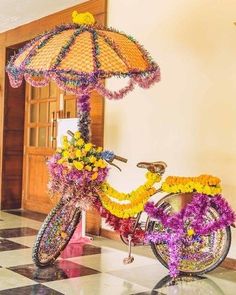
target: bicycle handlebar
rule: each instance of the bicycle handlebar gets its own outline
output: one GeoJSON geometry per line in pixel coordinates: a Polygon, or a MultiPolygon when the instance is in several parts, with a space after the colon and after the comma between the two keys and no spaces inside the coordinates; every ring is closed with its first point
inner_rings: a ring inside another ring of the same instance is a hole
{"type": "Polygon", "coordinates": [[[72,138],[74,135],[74,133],[72,131],[68,130],[67,129],[67,134],[71,136],[72,138]]]}
{"type": "Polygon", "coordinates": [[[127,163],[128,159],[115,155],[114,154],[114,159],[115,159],[122,162],[127,163]]]}

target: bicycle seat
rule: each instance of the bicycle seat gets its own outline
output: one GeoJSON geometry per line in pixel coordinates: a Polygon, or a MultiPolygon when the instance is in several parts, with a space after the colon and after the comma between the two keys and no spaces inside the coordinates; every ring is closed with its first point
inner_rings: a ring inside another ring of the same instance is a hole
{"type": "Polygon", "coordinates": [[[162,174],[164,173],[167,166],[168,165],[164,162],[162,161],[158,161],[156,162],[139,162],[137,165],[137,167],[142,168],[144,168],[148,170],[153,173],[157,173],[162,174]]]}

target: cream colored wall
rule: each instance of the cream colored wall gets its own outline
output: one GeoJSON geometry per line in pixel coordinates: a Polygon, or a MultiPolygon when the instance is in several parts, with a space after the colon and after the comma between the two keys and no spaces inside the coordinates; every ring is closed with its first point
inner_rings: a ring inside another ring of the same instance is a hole
{"type": "MultiPolygon", "coordinates": [[[[134,36],[151,54],[161,67],[162,81],[148,90],[137,89],[121,101],[106,101],[105,116],[105,146],[128,158],[129,162],[122,174],[115,171],[111,172],[110,181],[118,188],[128,191],[143,181],[143,171],[139,171],[135,166],[138,161],[143,160],[150,161],[163,160],[168,163],[167,175],[197,175],[201,173],[209,173],[219,176],[222,180],[224,188],[224,194],[236,210],[236,50],[236,28],[233,24],[236,19],[236,0],[148,0],[108,0],[108,25],[119,29],[134,36]]],[[[111,88],[118,88],[118,82],[112,81],[106,84],[111,88]]],[[[236,244],[232,247],[236,250],[236,244]]]]}

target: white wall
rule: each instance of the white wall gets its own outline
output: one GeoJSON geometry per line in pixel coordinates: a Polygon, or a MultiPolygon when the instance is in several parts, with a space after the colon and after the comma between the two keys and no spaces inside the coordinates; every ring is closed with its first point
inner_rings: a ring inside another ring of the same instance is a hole
{"type": "Polygon", "coordinates": [[[0,0],[0,32],[4,32],[11,29],[15,28],[23,24],[25,24],[37,19],[44,17],[56,12],[88,1],[89,0],[59,0],[55,1],[41,0],[40,1],[36,0],[25,0],[21,1],[17,0],[0,0]]]}
{"type": "MultiPolygon", "coordinates": [[[[105,146],[128,158],[130,163],[124,167],[122,175],[115,171],[111,171],[110,182],[120,189],[127,191],[139,185],[143,180],[143,172],[134,166],[137,162],[143,160],[150,161],[163,160],[168,163],[167,175],[171,174],[193,176],[202,173],[210,173],[222,178],[225,196],[236,210],[236,50],[236,26],[232,24],[236,19],[236,0],[230,0],[127,0],[109,0],[108,7],[108,25],[119,29],[134,36],[151,54],[154,59],[159,63],[162,75],[162,81],[148,90],[137,89],[121,101],[106,101],[105,116],[105,146]]],[[[113,89],[118,87],[119,82],[109,81],[106,86],[113,89]]],[[[236,243],[234,247],[236,255],[236,243]]]]}

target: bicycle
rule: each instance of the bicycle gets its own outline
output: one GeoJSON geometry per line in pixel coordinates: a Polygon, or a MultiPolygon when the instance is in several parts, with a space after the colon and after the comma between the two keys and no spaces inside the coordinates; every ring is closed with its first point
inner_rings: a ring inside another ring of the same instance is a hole
{"type": "Polygon", "coordinates": [[[221,189],[219,184],[220,180],[215,177],[205,175],[193,178],[175,177],[168,177],[157,190],[153,184],[159,183],[167,165],[161,161],[151,163],[143,162],[138,163],[137,166],[148,170],[145,184],[128,194],[120,193],[111,187],[106,181],[108,173],[107,163],[117,167],[112,161],[117,160],[128,162],[125,158],[119,157],[111,152],[102,150],[89,143],[85,143],[78,133],[67,132],[72,136],[70,140],[65,136],[62,148],[58,150],[49,162],[49,168],[51,181],[49,189],[54,193],[58,192],[62,196],[60,201],[47,217],[38,233],[33,250],[33,260],[35,264],[41,267],[52,264],[67,245],[77,225],[81,219],[81,209],[85,210],[93,206],[120,235],[122,241],[129,245],[129,256],[124,259],[124,263],[130,263],[134,260],[131,254],[131,246],[142,245],[149,243],[156,258],[170,271],[170,275],[175,278],[180,274],[188,274],[201,275],[216,268],[226,257],[231,243],[231,232],[230,227],[235,221],[235,214],[226,201],[220,194],[221,189]],[[148,202],[153,196],[162,192],[168,193],[157,202],[148,202]],[[141,218],[145,210],[148,215],[144,222],[141,218]]]}

